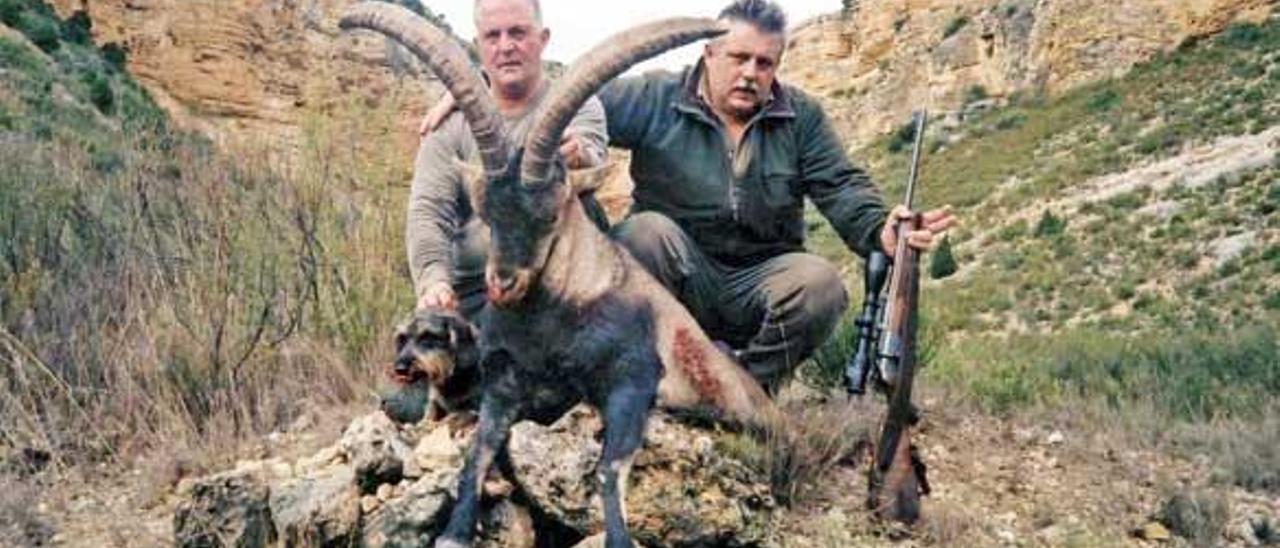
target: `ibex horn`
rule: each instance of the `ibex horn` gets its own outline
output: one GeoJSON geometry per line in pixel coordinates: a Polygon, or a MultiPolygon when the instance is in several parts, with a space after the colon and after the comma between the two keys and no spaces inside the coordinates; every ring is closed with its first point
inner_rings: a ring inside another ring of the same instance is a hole
{"type": "Polygon", "coordinates": [[[510,149],[502,119],[491,96],[477,74],[472,70],[467,56],[453,38],[428,21],[404,7],[380,1],[367,1],[351,7],[339,21],[339,28],[346,30],[361,28],[379,32],[401,43],[429,66],[453,96],[473,132],[486,172],[492,174],[505,172],[510,149]]]}
{"type": "Polygon", "coordinates": [[[614,35],[575,61],[570,69],[544,104],[526,140],[521,169],[521,179],[525,184],[534,185],[545,183],[558,148],[560,136],[582,104],[605,83],[637,63],[666,51],[698,40],[722,34],[728,30],[715,20],[704,18],[670,18],[638,26],[614,35]]]}

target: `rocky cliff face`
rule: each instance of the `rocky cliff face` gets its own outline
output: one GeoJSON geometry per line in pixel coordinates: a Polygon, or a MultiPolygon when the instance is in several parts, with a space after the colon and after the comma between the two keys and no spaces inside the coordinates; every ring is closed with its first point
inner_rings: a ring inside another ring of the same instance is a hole
{"type": "Polygon", "coordinates": [[[63,17],[84,9],[92,20],[95,43],[120,43],[128,52],[128,69],[180,125],[202,131],[220,142],[250,142],[279,147],[286,152],[300,146],[307,115],[334,111],[354,96],[363,107],[395,106],[395,119],[406,153],[416,144],[415,121],[440,92],[400,48],[371,33],[339,33],[336,23],[349,0],[51,0],[63,17]]]}
{"type": "Polygon", "coordinates": [[[1272,0],[948,0],[860,0],[849,13],[824,16],[802,24],[792,33],[781,77],[822,98],[840,129],[854,144],[860,144],[904,122],[912,108],[952,110],[974,99],[1005,96],[1020,91],[1055,93],[1082,84],[1124,74],[1132,65],[1194,38],[1218,32],[1235,20],[1262,20],[1276,5],[1272,0]]]}

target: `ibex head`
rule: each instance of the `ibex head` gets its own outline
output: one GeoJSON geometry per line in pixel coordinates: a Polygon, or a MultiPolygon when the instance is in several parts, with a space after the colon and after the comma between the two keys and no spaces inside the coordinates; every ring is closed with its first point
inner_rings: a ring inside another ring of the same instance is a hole
{"type": "Polygon", "coordinates": [[[561,135],[579,108],[599,87],[634,64],[675,47],[725,32],[715,20],[696,18],[674,18],[643,25],[616,35],[576,61],[540,108],[525,142],[517,146],[510,143],[495,103],[478,76],[471,69],[466,56],[453,39],[426,20],[401,7],[376,1],[355,5],[339,22],[342,29],[363,28],[378,31],[404,44],[434,71],[454,98],[472,130],[480,153],[483,171],[471,170],[469,189],[476,211],[490,228],[491,244],[486,271],[489,300],[500,307],[521,301],[545,265],[569,208],[574,207],[572,186],[566,183],[566,170],[557,150],[561,135]]]}

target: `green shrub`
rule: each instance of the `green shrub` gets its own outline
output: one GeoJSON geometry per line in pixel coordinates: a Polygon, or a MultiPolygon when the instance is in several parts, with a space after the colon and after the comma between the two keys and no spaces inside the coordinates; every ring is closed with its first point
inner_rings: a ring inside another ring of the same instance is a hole
{"type": "Polygon", "coordinates": [[[67,42],[82,45],[91,45],[92,41],[92,22],[86,12],[82,10],[77,10],[62,23],[61,34],[63,39],[67,42]]]}
{"type": "Polygon", "coordinates": [[[957,271],[958,267],[952,251],[952,247],[949,240],[949,236],[944,236],[942,241],[932,255],[929,267],[930,276],[934,279],[943,279],[949,277],[957,271]]]}
{"type": "Polygon", "coordinates": [[[914,144],[915,132],[915,126],[914,122],[907,122],[896,130],[892,135],[887,146],[889,152],[896,153],[908,149],[914,144]]]}
{"type": "Polygon", "coordinates": [[[1046,209],[1037,223],[1034,233],[1037,238],[1050,238],[1060,235],[1064,232],[1066,225],[1066,221],[1054,215],[1051,211],[1046,209]]]}
{"type": "Polygon", "coordinates": [[[102,113],[109,116],[115,113],[115,94],[112,88],[109,78],[103,76],[96,73],[88,73],[84,78],[89,90],[89,98],[92,104],[102,113]]]}
{"type": "Polygon", "coordinates": [[[1027,116],[1020,112],[1012,112],[1001,116],[995,121],[995,129],[1001,131],[1019,128],[1025,124],[1027,120],[1027,116]]]}
{"type": "Polygon", "coordinates": [[[22,6],[19,0],[0,0],[0,22],[7,26],[13,27],[17,27],[20,16],[22,12],[22,6]]]}
{"type": "Polygon", "coordinates": [[[967,88],[965,92],[964,101],[966,103],[972,103],[984,100],[990,97],[985,87],[979,84],[975,84],[967,88]]]}
{"type": "Polygon", "coordinates": [[[950,20],[944,29],[942,38],[945,39],[956,34],[966,26],[970,21],[967,16],[960,16],[950,20]]]}
{"type": "Polygon", "coordinates": [[[101,54],[104,61],[118,72],[123,72],[127,65],[127,51],[117,43],[112,42],[103,45],[101,49],[101,54]]]}
{"type": "Polygon", "coordinates": [[[18,29],[39,48],[46,52],[52,52],[60,48],[60,31],[58,23],[52,19],[27,11],[20,15],[18,23],[18,29]]]}
{"type": "Polygon", "coordinates": [[[1251,49],[1260,44],[1264,41],[1265,36],[1262,28],[1255,24],[1243,22],[1230,24],[1217,38],[1217,43],[1230,48],[1239,49],[1251,49]]]}
{"type": "Polygon", "coordinates": [[[1020,239],[1027,234],[1027,222],[1021,219],[1019,219],[1000,228],[1000,232],[996,232],[996,239],[1005,242],[1011,242],[1020,239]]]}
{"type": "Polygon", "coordinates": [[[1109,111],[1121,103],[1121,96],[1115,89],[1108,87],[1090,95],[1087,100],[1086,105],[1087,109],[1092,112],[1100,113],[1109,111]]]}

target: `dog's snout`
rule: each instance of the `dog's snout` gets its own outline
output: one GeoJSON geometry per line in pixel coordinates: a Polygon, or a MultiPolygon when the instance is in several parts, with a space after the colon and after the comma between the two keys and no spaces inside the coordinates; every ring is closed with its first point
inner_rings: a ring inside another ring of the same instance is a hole
{"type": "Polygon", "coordinates": [[[413,369],[414,360],[410,357],[402,357],[394,362],[394,372],[401,375],[408,375],[413,369]]]}

